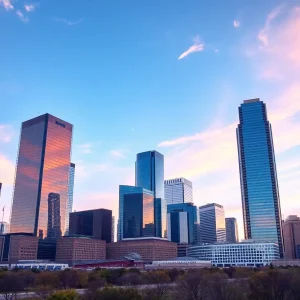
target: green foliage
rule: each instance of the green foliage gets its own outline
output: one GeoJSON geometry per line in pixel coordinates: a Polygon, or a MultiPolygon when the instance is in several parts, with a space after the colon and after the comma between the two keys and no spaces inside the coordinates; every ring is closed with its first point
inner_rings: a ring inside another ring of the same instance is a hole
{"type": "Polygon", "coordinates": [[[79,299],[79,295],[77,294],[75,290],[60,290],[55,292],[48,297],[47,296],[47,300],[75,300],[79,299]]]}

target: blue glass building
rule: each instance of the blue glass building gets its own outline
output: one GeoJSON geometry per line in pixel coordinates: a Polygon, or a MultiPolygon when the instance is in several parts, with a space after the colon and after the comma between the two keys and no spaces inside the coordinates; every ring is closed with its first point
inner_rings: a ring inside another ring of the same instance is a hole
{"type": "Polygon", "coordinates": [[[239,160],[241,190],[243,210],[244,227],[246,239],[252,239],[260,241],[269,241],[278,243],[281,258],[283,255],[282,230],[281,223],[282,225],[280,202],[276,167],[271,124],[268,122],[266,104],[258,99],[251,100],[245,100],[243,104],[239,107],[239,118],[240,122],[237,129],[237,136],[239,160]]]}
{"type": "Polygon", "coordinates": [[[199,241],[199,215],[197,207],[190,203],[182,203],[178,204],[171,204],[167,205],[168,227],[168,239],[173,242],[180,243],[197,244],[199,241]]]}
{"type": "Polygon", "coordinates": [[[154,195],[154,207],[155,219],[154,219],[156,235],[158,237],[166,237],[166,206],[164,194],[164,156],[160,153],[156,151],[148,151],[141,153],[137,154],[136,165],[136,186],[141,187],[148,190],[153,191],[154,195]]]}
{"type": "Polygon", "coordinates": [[[73,207],[73,201],[74,189],[75,171],[75,165],[74,163],[70,163],[69,171],[69,175],[68,194],[67,208],[66,219],[66,235],[70,234],[69,233],[69,223],[70,213],[72,213],[73,207]]]}

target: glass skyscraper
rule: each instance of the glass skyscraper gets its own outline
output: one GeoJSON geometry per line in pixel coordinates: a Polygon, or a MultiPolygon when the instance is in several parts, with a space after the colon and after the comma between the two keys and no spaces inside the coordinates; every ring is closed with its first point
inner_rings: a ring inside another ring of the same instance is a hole
{"type": "Polygon", "coordinates": [[[154,210],[155,219],[154,217],[155,229],[155,235],[158,237],[166,237],[166,205],[164,193],[164,156],[160,153],[156,151],[149,151],[137,154],[136,165],[136,186],[141,187],[148,190],[153,191],[154,195],[154,210]]]}
{"type": "Polygon", "coordinates": [[[193,201],[192,182],[184,178],[176,178],[174,179],[165,180],[164,182],[165,198],[167,205],[171,204],[188,203],[193,203],[193,201]]]}
{"type": "Polygon", "coordinates": [[[226,240],[225,218],[223,206],[215,203],[212,203],[199,207],[200,215],[200,225],[201,243],[214,243],[225,242],[226,240]]]}
{"type": "Polygon", "coordinates": [[[239,242],[238,229],[237,221],[236,218],[225,218],[226,232],[226,241],[229,243],[235,243],[239,242]]]}
{"type": "Polygon", "coordinates": [[[74,163],[70,163],[69,172],[69,176],[68,195],[67,207],[66,220],[66,234],[68,234],[69,230],[69,223],[70,213],[72,212],[73,208],[73,201],[74,189],[75,171],[75,165],[74,163]]]}
{"type": "Polygon", "coordinates": [[[278,243],[281,257],[283,256],[282,227],[282,223],[280,202],[276,167],[271,124],[268,122],[266,104],[258,99],[252,99],[250,100],[245,100],[243,104],[239,107],[239,122],[237,132],[237,137],[239,161],[241,190],[244,222],[245,238],[261,241],[269,241],[278,243]]]}
{"type": "Polygon", "coordinates": [[[68,123],[49,114],[45,114],[22,123],[21,133],[15,180],[11,218],[10,233],[16,233],[20,232],[33,234],[41,238],[47,237],[48,214],[48,198],[51,193],[59,194],[60,202],[60,221],[62,234],[65,234],[66,214],[68,198],[69,169],[70,165],[71,147],[73,126],[68,123]]]}

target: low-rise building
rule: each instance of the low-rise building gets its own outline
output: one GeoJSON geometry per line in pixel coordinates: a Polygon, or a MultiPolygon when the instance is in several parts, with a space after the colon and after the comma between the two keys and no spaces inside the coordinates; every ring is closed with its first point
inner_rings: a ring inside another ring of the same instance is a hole
{"type": "Polygon", "coordinates": [[[185,243],[178,243],[177,246],[177,257],[186,257],[187,255],[187,249],[192,245],[185,243]]]}
{"type": "Polygon", "coordinates": [[[182,259],[178,258],[178,259],[162,261],[153,261],[152,264],[147,264],[145,265],[145,269],[151,270],[152,269],[175,269],[173,268],[180,269],[188,269],[207,268],[211,268],[213,264],[209,261],[203,261],[192,258],[188,258],[182,259]]]}
{"type": "Polygon", "coordinates": [[[194,246],[187,249],[188,256],[198,258],[196,259],[211,261],[213,266],[222,267],[236,266],[237,267],[241,266],[250,267],[258,267],[268,265],[272,263],[272,261],[279,259],[280,257],[278,244],[270,242],[263,242],[246,241],[239,243],[232,243],[228,244],[224,243],[216,244],[210,244],[194,246]]]}
{"type": "Polygon", "coordinates": [[[63,262],[68,264],[73,265],[78,261],[89,261],[102,260],[106,259],[106,242],[102,240],[80,237],[64,237],[57,240],[56,257],[56,262],[63,262]]]}
{"type": "Polygon", "coordinates": [[[143,261],[147,261],[151,262],[153,261],[173,259],[173,258],[177,257],[177,244],[169,241],[165,239],[153,237],[147,238],[124,239],[118,242],[114,243],[107,244],[107,259],[121,259],[133,253],[138,254],[143,261]]]}

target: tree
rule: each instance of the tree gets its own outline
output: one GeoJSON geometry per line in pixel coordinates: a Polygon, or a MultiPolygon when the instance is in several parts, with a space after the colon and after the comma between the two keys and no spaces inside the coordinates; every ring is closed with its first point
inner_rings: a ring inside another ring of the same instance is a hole
{"type": "Polygon", "coordinates": [[[88,273],[84,272],[77,270],[73,270],[68,269],[61,271],[58,273],[58,277],[60,286],[64,289],[77,288],[83,288],[87,286],[87,280],[88,282],[87,274],[88,273]]]}
{"type": "Polygon", "coordinates": [[[61,291],[57,291],[50,295],[47,299],[50,300],[76,300],[80,299],[79,295],[77,294],[75,290],[59,290],[61,291]]]}
{"type": "Polygon", "coordinates": [[[100,290],[97,291],[97,298],[95,299],[108,300],[142,300],[142,296],[140,295],[136,289],[132,288],[125,288],[127,289],[110,287],[105,287],[104,289],[100,290]]]}
{"type": "Polygon", "coordinates": [[[133,272],[127,272],[118,279],[118,281],[117,281],[119,285],[131,286],[135,286],[140,285],[143,283],[143,280],[140,274],[141,273],[133,272]]]}
{"type": "Polygon", "coordinates": [[[148,290],[148,294],[152,294],[150,295],[155,299],[164,299],[166,295],[170,289],[170,282],[171,282],[170,278],[166,272],[164,271],[152,271],[149,275],[150,283],[154,285],[154,288],[148,290]]]}
{"type": "Polygon", "coordinates": [[[10,272],[0,273],[0,294],[4,295],[5,300],[12,300],[16,299],[17,295],[17,293],[23,291],[24,289],[24,283],[18,273],[10,272]]]}

